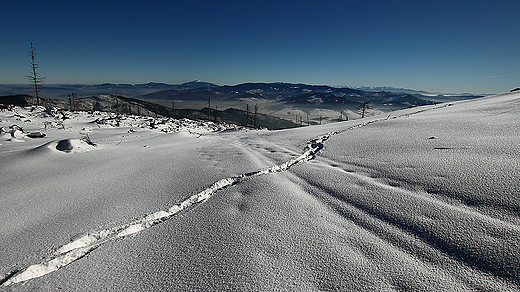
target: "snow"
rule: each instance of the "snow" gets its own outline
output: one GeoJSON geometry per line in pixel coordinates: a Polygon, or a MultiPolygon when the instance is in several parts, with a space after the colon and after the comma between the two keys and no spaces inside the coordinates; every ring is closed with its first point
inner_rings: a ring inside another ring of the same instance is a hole
{"type": "Polygon", "coordinates": [[[18,107],[0,111],[0,255],[0,288],[16,291],[47,291],[59,289],[80,291],[128,289],[134,291],[164,290],[331,291],[466,291],[471,290],[516,291],[520,289],[520,139],[520,93],[509,93],[465,101],[413,108],[358,120],[276,131],[258,131],[207,122],[80,112],[18,107]],[[44,133],[44,138],[29,138],[35,132],[44,133]]]}

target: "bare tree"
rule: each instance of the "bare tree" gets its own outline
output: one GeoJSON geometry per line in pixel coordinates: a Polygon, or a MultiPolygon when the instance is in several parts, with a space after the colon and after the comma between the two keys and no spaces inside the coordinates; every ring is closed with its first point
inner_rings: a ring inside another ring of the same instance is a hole
{"type": "Polygon", "coordinates": [[[29,80],[31,83],[31,88],[35,93],[35,95],[37,99],[37,103],[38,107],[40,105],[39,84],[42,83],[45,78],[40,76],[36,69],[40,68],[39,67],[35,61],[35,49],[32,42],[31,43],[31,61],[30,65],[32,70],[31,75],[27,76],[29,80]]]}
{"type": "Polygon", "coordinates": [[[258,106],[259,105],[255,104],[254,111],[254,128],[258,127],[257,126],[257,120],[258,106]]]}
{"type": "Polygon", "coordinates": [[[246,104],[246,122],[245,126],[247,127],[249,124],[249,106],[250,105],[246,104]]]}
{"type": "Polygon", "coordinates": [[[76,95],[73,91],[72,94],[69,94],[69,103],[71,111],[75,111],[76,109],[76,95]]]}
{"type": "Polygon", "coordinates": [[[369,100],[369,101],[361,103],[360,104],[358,108],[358,109],[361,113],[362,118],[364,118],[366,110],[369,109],[368,103],[372,100],[369,100]]]}

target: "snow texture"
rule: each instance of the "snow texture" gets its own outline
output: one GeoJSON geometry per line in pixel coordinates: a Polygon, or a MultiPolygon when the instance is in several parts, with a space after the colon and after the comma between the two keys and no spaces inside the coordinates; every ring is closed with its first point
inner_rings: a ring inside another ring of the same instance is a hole
{"type": "Polygon", "coordinates": [[[68,290],[246,290],[351,291],[368,290],[403,291],[518,291],[520,283],[520,168],[520,144],[519,131],[520,93],[511,93],[472,100],[407,109],[360,120],[278,131],[249,131],[232,126],[186,120],[158,119],[95,112],[91,113],[16,107],[0,112],[0,182],[1,228],[0,287],[22,291],[63,289],[68,290]]]}

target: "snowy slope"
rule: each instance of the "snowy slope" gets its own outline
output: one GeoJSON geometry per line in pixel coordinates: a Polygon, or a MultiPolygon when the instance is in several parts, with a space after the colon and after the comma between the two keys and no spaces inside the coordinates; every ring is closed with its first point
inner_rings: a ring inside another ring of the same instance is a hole
{"type": "Polygon", "coordinates": [[[58,111],[47,115],[36,109],[32,112],[20,108],[0,112],[0,123],[4,133],[0,134],[0,223],[0,288],[16,291],[79,290],[237,290],[356,291],[360,290],[465,291],[471,290],[518,291],[520,283],[520,234],[519,129],[520,97],[519,93],[403,110],[360,120],[278,131],[226,131],[227,127],[184,121],[154,121],[136,117],[121,119],[84,113],[67,113],[64,122],[58,111]],[[47,135],[43,138],[28,138],[24,133],[40,131],[47,135]]]}

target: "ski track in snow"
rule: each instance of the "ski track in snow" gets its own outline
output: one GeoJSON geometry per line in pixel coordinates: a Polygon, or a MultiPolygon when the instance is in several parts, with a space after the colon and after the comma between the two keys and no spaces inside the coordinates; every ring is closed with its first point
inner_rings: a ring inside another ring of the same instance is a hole
{"type": "MultiPolygon", "coordinates": [[[[158,211],[147,215],[143,218],[124,225],[87,234],[68,243],[62,246],[55,251],[51,259],[38,264],[35,264],[21,270],[13,270],[0,279],[0,285],[5,286],[23,282],[46,275],[68,265],[73,262],[80,259],[107,242],[111,242],[139,232],[169,219],[173,216],[181,211],[190,209],[191,207],[204,202],[210,198],[218,191],[247,179],[257,176],[286,171],[295,164],[312,160],[323,147],[325,142],[332,136],[363,127],[373,123],[389,120],[391,116],[391,113],[388,117],[369,121],[362,123],[340,130],[324,134],[307,142],[306,151],[296,158],[291,159],[281,164],[272,166],[268,168],[254,172],[245,173],[240,175],[222,179],[214,183],[206,189],[190,197],[179,204],[171,207],[166,211],[158,211]]],[[[450,103],[424,109],[413,112],[392,117],[392,119],[407,117],[411,115],[434,109],[442,108],[453,105],[450,103]]]]}

